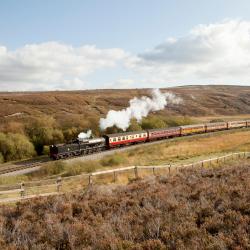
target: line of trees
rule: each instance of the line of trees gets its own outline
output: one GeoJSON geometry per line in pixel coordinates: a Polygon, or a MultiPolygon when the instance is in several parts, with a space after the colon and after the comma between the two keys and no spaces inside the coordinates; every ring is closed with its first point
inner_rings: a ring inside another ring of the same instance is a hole
{"type": "Polygon", "coordinates": [[[36,153],[34,147],[34,145],[32,144],[27,136],[21,134],[17,134],[9,133],[8,134],[0,133],[0,162],[15,160],[34,156],[36,153]]]}

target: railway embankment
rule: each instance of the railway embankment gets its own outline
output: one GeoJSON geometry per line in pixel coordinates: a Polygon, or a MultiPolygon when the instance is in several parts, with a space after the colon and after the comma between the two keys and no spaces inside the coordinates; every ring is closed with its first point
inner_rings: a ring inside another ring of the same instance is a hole
{"type": "Polygon", "coordinates": [[[87,189],[93,185],[114,184],[126,184],[132,180],[136,180],[150,176],[170,176],[178,174],[187,169],[198,169],[202,170],[210,168],[217,168],[226,164],[230,165],[230,164],[241,161],[250,159],[250,152],[236,152],[215,157],[194,161],[190,159],[189,163],[175,164],[150,165],[142,166],[132,166],[116,168],[77,175],[74,176],[51,178],[38,181],[32,181],[17,183],[10,185],[0,185],[0,203],[17,202],[17,201],[35,198],[42,196],[46,196],[62,194],[87,189]]]}

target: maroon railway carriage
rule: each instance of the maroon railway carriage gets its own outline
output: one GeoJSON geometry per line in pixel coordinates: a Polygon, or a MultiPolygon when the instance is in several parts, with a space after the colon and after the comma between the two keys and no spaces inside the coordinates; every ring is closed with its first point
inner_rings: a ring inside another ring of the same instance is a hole
{"type": "Polygon", "coordinates": [[[171,128],[156,129],[152,129],[148,130],[148,141],[155,140],[166,138],[175,137],[180,136],[180,131],[181,133],[180,127],[175,127],[171,128]]]}
{"type": "Polygon", "coordinates": [[[119,147],[120,146],[134,144],[138,143],[145,142],[147,141],[148,135],[147,131],[134,131],[136,132],[132,132],[120,133],[104,135],[104,137],[106,140],[106,146],[107,144],[109,148],[119,147]]]}

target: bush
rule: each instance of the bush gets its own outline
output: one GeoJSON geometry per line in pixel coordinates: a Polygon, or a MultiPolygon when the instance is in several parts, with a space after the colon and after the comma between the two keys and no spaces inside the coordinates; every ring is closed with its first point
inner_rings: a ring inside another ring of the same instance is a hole
{"type": "Polygon", "coordinates": [[[22,159],[34,156],[35,154],[34,146],[32,144],[26,136],[19,134],[12,134],[10,133],[6,134],[0,133],[0,150],[3,157],[5,161],[15,160],[22,159]]]}
{"type": "Polygon", "coordinates": [[[186,116],[182,116],[184,117],[170,117],[164,118],[164,120],[165,122],[168,127],[172,127],[186,125],[194,124],[195,122],[190,118],[186,116]]]}
{"type": "Polygon", "coordinates": [[[3,163],[4,162],[4,158],[2,153],[0,151],[0,163],[3,163]]]}
{"type": "Polygon", "coordinates": [[[83,171],[83,172],[90,173],[95,171],[99,168],[101,168],[101,166],[99,162],[91,161],[83,161],[85,162],[81,162],[80,164],[83,171]]]}
{"type": "Polygon", "coordinates": [[[124,132],[123,130],[122,132],[122,130],[118,128],[114,125],[115,126],[109,127],[104,131],[106,135],[107,134],[110,134],[124,132]]]}
{"type": "Polygon", "coordinates": [[[48,176],[58,175],[64,172],[64,171],[66,167],[66,163],[61,161],[54,161],[56,162],[51,162],[45,165],[43,165],[38,171],[28,174],[31,176],[43,177],[48,176]]]}
{"type": "Polygon", "coordinates": [[[153,116],[145,118],[144,118],[141,123],[141,124],[142,129],[146,129],[161,128],[165,128],[166,126],[166,122],[165,124],[164,120],[159,117],[153,116]]]}
{"type": "Polygon", "coordinates": [[[62,174],[62,177],[66,177],[78,175],[82,173],[83,171],[80,165],[73,164],[69,166],[68,166],[66,171],[62,174]]]}
{"type": "Polygon", "coordinates": [[[66,141],[68,141],[68,142],[76,138],[79,133],[78,129],[76,127],[72,127],[67,129],[66,128],[63,132],[63,135],[66,141]]]}
{"type": "Polygon", "coordinates": [[[43,147],[43,151],[42,154],[45,155],[49,155],[50,149],[50,147],[46,145],[43,147]]]}
{"type": "Polygon", "coordinates": [[[217,118],[219,119],[213,119],[208,122],[212,123],[219,122],[224,122],[224,120],[222,119],[217,118]]]}
{"type": "Polygon", "coordinates": [[[30,125],[26,127],[26,131],[35,147],[35,149],[38,155],[42,155],[44,145],[47,145],[59,143],[64,141],[64,137],[62,131],[56,128],[56,124],[54,119],[52,117],[46,116],[45,117],[34,119],[30,125]]]}
{"type": "Polygon", "coordinates": [[[122,156],[117,154],[113,154],[115,155],[105,157],[101,160],[101,164],[104,166],[114,166],[119,165],[125,163],[126,163],[126,159],[122,156]]]}
{"type": "Polygon", "coordinates": [[[132,119],[130,122],[130,124],[127,130],[128,131],[138,131],[142,130],[142,128],[138,123],[136,119],[132,119]]]}
{"type": "Polygon", "coordinates": [[[68,165],[67,166],[65,170],[65,173],[62,175],[63,177],[72,176],[78,175],[82,173],[89,173],[93,172],[102,166],[98,163],[93,161],[86,161],[82,162],[81,161],[68,165]]]}

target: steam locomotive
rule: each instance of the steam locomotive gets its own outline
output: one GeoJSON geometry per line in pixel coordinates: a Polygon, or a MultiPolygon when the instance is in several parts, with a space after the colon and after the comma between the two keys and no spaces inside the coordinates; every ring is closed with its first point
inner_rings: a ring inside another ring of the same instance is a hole
{"type": "Polygon", "coordinates": [[[237,128],[241,128],[250,127],[250,120],[241,120],[237,121],[221,122],[212,123],[189,125],[167,128],[157,129],[153,129],[131,132],[120,133],[103,135],[103,137],[99,138],[83,139],[79,139],[79,138],[71,143],[54,145],[50,145],[50,157],[55,160],[67,158],[77,156],[91,154],[105,150],[125,146],[141,143],[144,143],[152,141],[182,136],[186,136],[194,134],[204,133],[237,128]]]}

